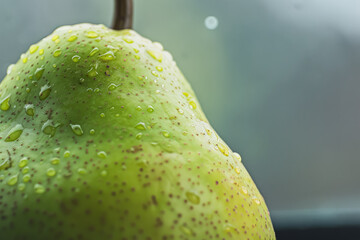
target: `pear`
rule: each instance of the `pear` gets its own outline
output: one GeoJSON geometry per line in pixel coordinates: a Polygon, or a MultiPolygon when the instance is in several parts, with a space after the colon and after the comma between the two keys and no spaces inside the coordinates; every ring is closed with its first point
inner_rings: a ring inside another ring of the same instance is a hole
{"type": "Polygon", "coordinates": [[[209,124],[192,89],[180,71],[169,52],[165,51],[160,43],[152,42],[131,30],[114,31],[102,25],[80,24],[59,28],[24,53],[16,64],[9,66],[6,78],[0,84],[0,223],[1,238],[9,240],[36,239],[87,239],[145,240],[194,239],[275,239],[272,223],[265,202],[242,163],[240,155],[232,151],[209,124]]]}

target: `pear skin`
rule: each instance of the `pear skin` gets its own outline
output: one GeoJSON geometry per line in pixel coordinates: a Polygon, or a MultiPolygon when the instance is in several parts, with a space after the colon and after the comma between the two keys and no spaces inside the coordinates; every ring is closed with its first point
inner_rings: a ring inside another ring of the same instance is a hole
{"type": "Polygon", "coordinates": [[[49,36],[32,46],[21,57],[17,63],[9,67],[7,75],[0,85],[0,227],[2,239],[12,240],[35,239],[39,240],[58,239],[159,240],[258,239],[267,240],[276,239],[269,214],[263,198],[242,163],[240,155],[232,151],[209,124],[193,91],[169,53],[158,43],[154,43],[131,30],[114,31],[102,25],[80,24],[60,27],[49,36]]]}

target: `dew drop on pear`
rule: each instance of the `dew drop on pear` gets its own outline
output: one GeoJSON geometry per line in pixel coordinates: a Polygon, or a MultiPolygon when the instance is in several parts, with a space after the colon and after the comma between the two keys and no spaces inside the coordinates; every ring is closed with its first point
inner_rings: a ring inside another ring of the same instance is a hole
{"type": "Polygon", "coordinates": [[[56,175],[56,170],[54,168],[51,168],[47,169],[46,175],[50,177],[52,177],[56,175]]]}
{"type": "Polygon", "coordinates": [[[8,179],[7,183],[10,187],[11,186],[15,185],[18,181],[18,174],[13,176],[12,176],[8,179]]]}
{"type": "Polygon", "coordinates": [[[54,51],[53,56],[55,57],[59,57],[62,53],[63,52],[59,49],[58,49],[54,51]]]}
{"type": "Polygon", "coordinates": [[[19,167],[21,168],[25,168],[23,167],[27,166],[28,162],[28,158],[26,157],[22,158],[19,162],[19,167]]]}
{"type": "Polygon", "coordinates": [[[8,133],[5,139],[5,142],[11,142],[17,140],[21,135],[22,134],[24,129],[22,125],[20,124],[18,124],[14,126],[8,133]]]}
{"type": "Polygon", "coordinates": [[[81,57],[79,55],[75,55],[72,57],[72,61],[76,63],[80,61],[81,57]]]}
{"type": "Polygon", "coordinates": [[[58,165],[60,163],[60,159],[55,157],[51,159],[50,162],[52,165],[58,165]]]}
{"type": "Polygon", "coordinates": [[[45,187],[43,185],[39,184],[35,184],[34,188],[35,192],[35,193],[39,194],[43,194],[45,191],[45,187]]]}
{"type": "Polygon", "coordinates": [[[66,150],[68,151],[65,151],[63,155],[65,159],[66,158],[69,158],[71,155],[70,151],[66,150]]]}
{"type": "Polygon", "coordinates": [[[97,156],[101,158],[106,158],[107,156],[107,155],[105,151],[101,151],[97,153],[97,156]]]}
{"type": "Polygon", "coordinates": [[[30,181],[31,177],[30,174],[25,174],[22,179],[24,181],[22,182],[26,182],[25,183],[30,181]]]}
{"type": "Polygon", "coordinates": [[[40,91],[39,94],[39,98],[40,100],[44,100],[49,96],[51,92],[51,88],[50,86],[46,84],[47,85],[42,86],[40,91]]]}
{"type": "Polygon", "coordinates": [[[186,192],[186,196],[189,201],[194,204],[199,204],[200,202],[200,198],[196,193],[192,192],[186,192]]]}
{"type": "Polygon", "coordinates": [[[99,59],[103,61],[111,61],[115,59],[116,58],[113,52],[111,51],[109,51],[104,54],[99,56],[99,59]]]}
{"type": "Polygon", "coordinates": [[[146,127],[145,123],[141,122],[140,122],[134,127],[137,129],[141,130],[145,130],[146,128],[146,127]]]}
{"type": "Polygon", "coordinates": [[[29,116],[34,116],[35,111],[34,110],[34,105],[32,104],[27,104],[23,107],[25,108],[25,113],[29,116]]]}
{"type": "Polygon", "coordinates": [[[75,135],[79,136],[83,135],[83,131],[80,125],[76,124],[70,124],[70,126],[72,130],[75,135]]]}
{"type": "Polygon", "coordinates": [[[8,95],[8,96],[4,98],[4,99],[0,101],[0,108],[2,111],[6,111],[9,110],[11,105],[10,104],[10,95],[8,95]]]}
{"type": "Polygon", "coordinates": [[[42,131],[43,133],[52,137],[55,135],[56,131],[56,126],[54,126],[51,120],[47,120],[43,125],[42,127],[42,131]]]}
{"type": "Polygon", "coordinates": [[[34,75],[37,80],[39,80],[42,76],[45,70],[44,66],[40,66],[42,67],[36,69],[34,75]]]}

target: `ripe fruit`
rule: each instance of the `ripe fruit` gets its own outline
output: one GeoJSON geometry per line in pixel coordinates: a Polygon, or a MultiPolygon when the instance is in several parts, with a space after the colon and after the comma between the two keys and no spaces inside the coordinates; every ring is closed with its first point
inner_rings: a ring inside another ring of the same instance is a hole
{"type": "Polygon", "coordinates": [[[7,239],[204,239],[275,239],[270,217],[263,199],[244,167],[238,154],[232,152],[211,127],[202,111],[193,91],[172,59],[171,54],[163,50],[161,45],[144,38],[131,30],[113,31],[101,25],[80,24],[62,27],[30,48],[15,65],[9,67],[8,74],[0,85],[0,233],[7,239]]]}

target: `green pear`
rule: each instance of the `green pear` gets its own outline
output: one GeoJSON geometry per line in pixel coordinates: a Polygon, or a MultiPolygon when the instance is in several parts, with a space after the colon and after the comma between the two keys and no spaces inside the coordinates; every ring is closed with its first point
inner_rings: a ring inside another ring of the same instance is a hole
{"type": "Polygon", "coordinates": [[[0,86],[0,239],[12,240],[35,239],[133,240],[208,239],[275,239],[272,223],[265,202],[242,163],[240,155],[231,151],[209,124],[190,86],[178,68],[170,53],[164,50],[160,43],[152,42],[131,30],[114,31],[102,25],[81,24],[61,27],[38,43],[33,45],[21,57],[18,62],[8,68],[8,73],[0,86]]]}

